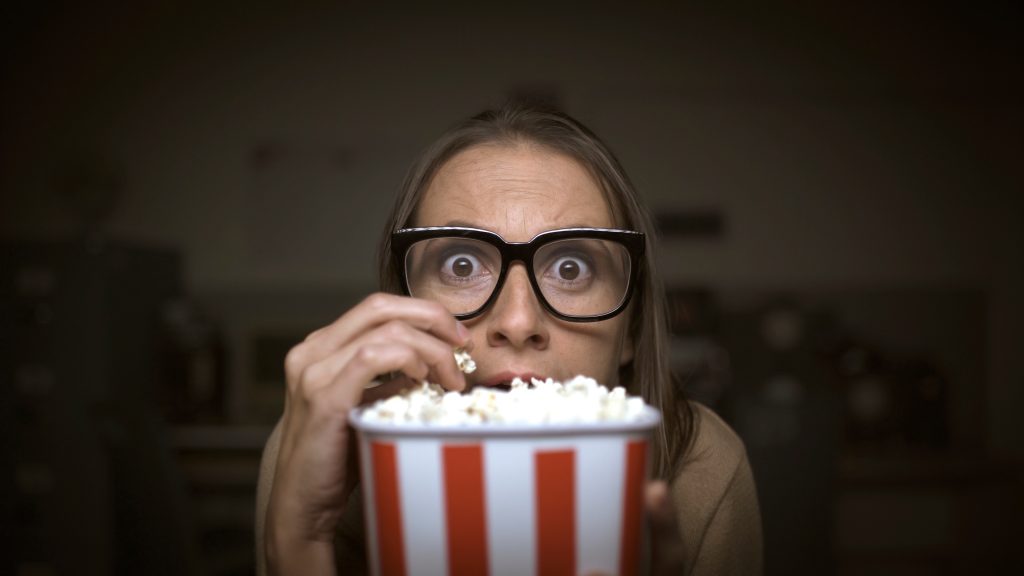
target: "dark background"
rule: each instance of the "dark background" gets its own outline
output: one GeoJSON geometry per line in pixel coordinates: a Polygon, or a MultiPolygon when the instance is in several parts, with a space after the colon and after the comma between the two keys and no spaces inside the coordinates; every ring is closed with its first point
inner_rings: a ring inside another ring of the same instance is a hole
{"type": "Polygon", "coordinates": [[[673,362],[689,393],[724,415],[745,440],[758,482],[765,528],[766,574],[976,574],[1021,568],[1024,309],[1022,11],[1016,4],[788,3],[783,6],[517,3],[432,6],[356,3],[256,5],[248,2],[36,3],[4,7],[1,141],[2,315],[3,530],[0,574],[245,574],[253,571],[252,512],[259,449],[281,409],[283,353],[311,330],[329,322],[375,287],[373,251],[395,191],[413,155],[453,122],[514,95],[553,101],[589,125],[615,149],[663,226],[660,255],[674,309],[673,362]]]}

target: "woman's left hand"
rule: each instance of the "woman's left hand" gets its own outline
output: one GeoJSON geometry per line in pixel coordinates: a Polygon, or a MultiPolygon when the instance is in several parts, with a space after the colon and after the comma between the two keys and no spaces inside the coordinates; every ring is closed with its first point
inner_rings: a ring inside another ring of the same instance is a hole
{"type": "MultiPolygon", "coordinates": [[[[655,481],[647,485],[645,495],[645,506],[648,520],[651,550],[651,566],[650,575],[655,576],[677,576],[685,573],[685,559],[679,527],[669,496],[667,484],[663,481],[655,481]]],[[[591,573],[586,576],[609,576],[602,573],[591,573]]]]}
{"type": "Polygon", "coordinates": [[[685,555],[682,538],[675,512],[673,508],[667,485],[663,480],[647,484],[645,501],[650,529],[651,547],[651,574],[655,576],[682,575],[685,570],[685,555]]]}

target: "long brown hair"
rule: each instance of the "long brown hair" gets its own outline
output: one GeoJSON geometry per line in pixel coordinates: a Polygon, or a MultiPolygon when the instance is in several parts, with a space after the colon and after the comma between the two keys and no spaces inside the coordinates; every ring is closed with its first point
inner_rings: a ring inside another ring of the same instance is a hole
{"type": "Polygon", "coordinates": [[[663,422],[654,439],[655,474],[658,478],[673,478],[695,434],[694,412],[673,383],[668,361],[668,317],[663,285],[656,269],[654,246],[655,229],[648,211],[616,157],[606,145],[586,127],[563,112],[551,108],[510,102],[499,109],[483,112],[448,130],[419,156],[407,173],[381,241],[378,255],[380,287],[384,292],[401,293],[398,271],[391,256],[390,235],[392,231],[409,226],[420,199],[441,166],[461,151],[478,145],[532,143],[572,157],[588,170],[598,183],[612,210],[617,226],[646,233],[646,256],[640,270],[641,278],[631,306],[630,332],[635,351],[633,361],[620,369],[620,381],[662,412],[663,422]]]}

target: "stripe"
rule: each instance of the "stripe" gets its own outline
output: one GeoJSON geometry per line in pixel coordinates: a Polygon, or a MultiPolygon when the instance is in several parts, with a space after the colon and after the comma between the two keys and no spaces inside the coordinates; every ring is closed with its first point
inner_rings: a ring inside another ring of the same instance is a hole
{"type": "Polygon", "coordinates": [[[444,574],[448,571],[445,543],[442,469],[441,464],[441,441],[436,439],[414,438],[404,438],[397,443],[400,498],[402,505],[402,530],[405,540],[405,558],[409,572],[425,574],[444,574]]]}
{"type": "Polygon", "coordinates": [[[640,546],[643,527],[642,518],[645,473],[647,466],[647,441],[629,441],[626,450],[625,487],[622,498],[623,506],[623,516],[621,540],[621,562],[618,573],[623,576],[629,576],[637,574],[639,570],[640,546]]]}
{"type": "Polygon", "coordinates": [[[576,574],[575,513],[575,459],[573,450],[536,452],[535,460],[537,524],[538,576],[561,576],[576,574]]]}
{"type": "MultiPolygon", "coordinates": [[[[447,522],[447,546],[450,563],[449,576],[477,576],[488,573],[487,537],[483,458],[481,445],[466,445],[448,445],[443,448],[444,468],[445,506],[447,522]]],[[[443,574],[424,569],[424,573],[443,574]]]]}
{"type": "Polygon", "coordinates": [[[371,574],[380,574],[376,514],[376,507],[368,504],[375,501],[373,460],[371,444],[365,436],[361,436],[360,448],[362,491],[363,502],[367,504],[364,511],[365,534],[367,539],[367,553],[371,574]]]}
{"type": "Polygon", "coordinates": [[[618,437],[590,437],[577,440],[577,455],[576,493],[579,504],[576,511],[576,524],[578,535],[576,546],[578,562],[577,574],[616,574],[620,566],[619,560],[623,505],[624,475],[619,473],[625,465],[625,441],[618,437]]]}
{"type": "Polygon", "coordinates": [[[487,532],[490,576],[532,576],[536,569],[536,527],[533,450],[526,442],[489,439],[485,444],[484,473],[486,485],[493,489],[485,491],[488,532],[487,532]]]}
{"type": "Polygon", "coordinates": [[[404,576],[405,572],[404,550],[396,457],[394,444],[381,442],[373,442],[375,497],[374,501],[377,514],[377,540],[379,548],[379,563],[381,576],[404,576]]]}

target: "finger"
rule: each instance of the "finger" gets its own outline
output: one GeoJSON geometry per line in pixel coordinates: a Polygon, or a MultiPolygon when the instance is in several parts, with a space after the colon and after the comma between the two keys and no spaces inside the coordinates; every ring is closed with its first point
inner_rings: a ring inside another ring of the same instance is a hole
{"type": "Polygon", "coordinates": [[[645,499],[651,538],[652,574],[660,575],[681,574],[685,569],[685,553],[676,515],[671,501],[666,483],[662,481],[649,483],[646,490],[645,499]]]}
{"type": "Polygon", "coordinates": [[[360,401],[360,405],[366,405],[401,393],[404,391],[417,386],[421,380],[414,379],[404,374],[399,373],[393,377],[381,379],[374,382],[372,386],[367,386],[364,390],[360,401]]]}
{"type": "Polygon", "coordinates": [[[308,343],[314,351],[327,352],[337,348],[354,339],[360,334],[392,320],[401,320],[414,327],[429,333],[446,342],[452,347],[472,347],[468,332],[441,304],[432,301],[381,293],[377,293],[369,296],[332,324],[325,327],[309,339],[308,343]]]}
{"type": "Polygon", "coordinates": [[[662,481],[655,481],[649,483],[646,488],[645,495],[645,504],[652,521],[667,525],[674,522],[675,518],[669,497],[667,484],[662,481]]]}
{"type": "Polygon", "coordinates": [[[433,334],[453,347],[472,348],[472,342],[469,338],[468,331],[440,304],[429,301],[378,293],[370,296],[330,325],[314,331],[301,343],[290,350],[285,360],[285,370],[288,384],[294,386],[299,382],[302,372],[310,365],[322,360],[361,334],[390,321],[401,320],[416,328],[433,334]]]}
{"type": "Polygon", "coordinates": [[[400,371],[420,381],[429,374],[429,367],[410,346],[397,342],[365,344],[356,348],[355,353],[347,355],[344,365],[335,371],[327,362],[317,363],[304,370],[299,384],[294,386],[290,383],[288,397],[294,407],[285,418],[286,431],[290,432],[292,420],[300,433],[286,435],[296,440],[282,445],[282,452],[290,453],[298,437],[310,431],[309,426],[320,427],[326,422],[335,428],[335,432],[342,433],[347,423],[348,410],[358,405],[363,391],[377,373],[400,371]],[[326,388],[335,388],[331,394],[320,394],[326,388]]]}
{"type": "MultiPolygon", "coordinates": [[[[324,359],[305,368],[300,376],[301,386],[308,389],[321,387],[334,381],[337,375],[359,350],[368,345],[395,344],[403,344],[414,349],[429,368],[428,374],[408,374],[419,379],[429,379],[440,384],[447,389],[462,390],[466,385],[465,376],[458,368],[449,345],[430,334],[418,330],[401,321],[394,320],[358,337],[354,342],[336,351],[324,359]]],[[[370,382],[362,382],[362,386],[366,389],[370,382]]]]}
{"type": "Polygon", "coordinates": [[[421,379],[426,376],[429,369],[414,349],[403,344],[394,343],[390,344],[372,344],[361,347],[358,351],[339,373],[331,384],[309,392],[309,396],[311,407],[315,414],[332,416],[343,413],[347,418],[348,410],[358,405],[364,388],[360,383],[370,381],[376,374],[399,371],[415,379],[421,379]]]}
{"type": "Polygon", "coordinates": [[[412,375],[421,380],[425,378],[452,390],[463,390],[466,386],[465,374],[459,370],[449,343],[440,340],[433,335],[417,329],[402,321],[395,320],[388,323],[359,338],[359,343],[401,343],[414,348],[421,358],[429,366],[429,372],[426,376],[412,375]]]}

